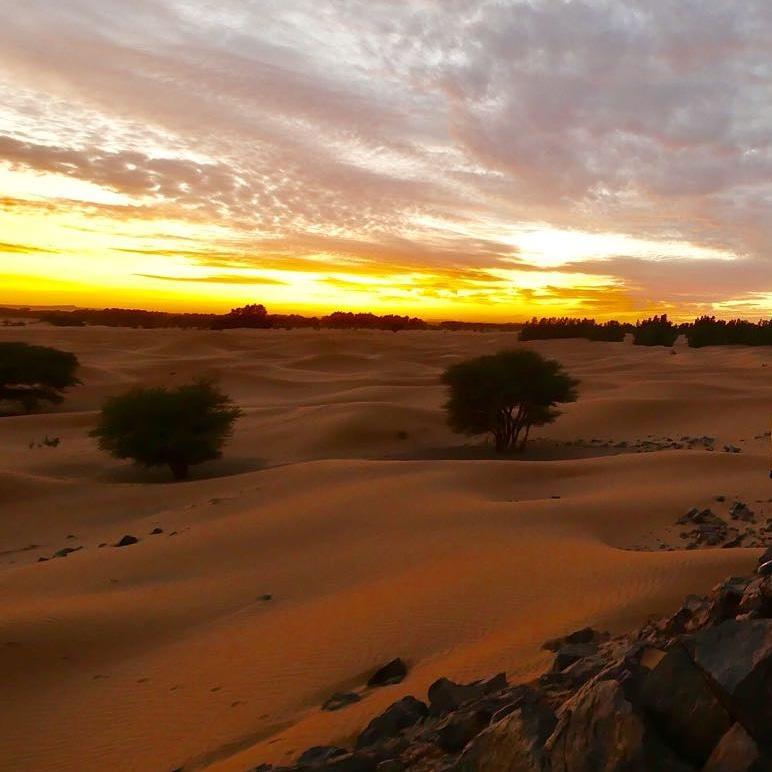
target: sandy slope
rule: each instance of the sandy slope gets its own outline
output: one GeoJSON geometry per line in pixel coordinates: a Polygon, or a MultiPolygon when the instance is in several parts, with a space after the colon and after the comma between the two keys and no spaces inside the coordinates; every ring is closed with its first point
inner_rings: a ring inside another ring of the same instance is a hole
{"type": "Polygon", "coordinates": [[[0,712],[0,769],[156,770],[201,766],[240,771],[259,761],[288,759],[312,743],[346,739],[392,700],[405,693],[421,693],[438,674],[469,679],[504,669],[514,678],[534,673],[547,662],[538,646],[544,639],[588,622],[620,629],[754,563],[755,550],[636,552],[625,547],[653,544],[685,509],[721,495],[739,496],[772,518],[772,486],[766,476],[768,441],[753,439],[768,427],[772,390],[768,351],[744,349],[658,351],[572,341],[529,345],[557,357],[583,381],[582,399],[544,434],[556,440],[709,434],[742,446],[743,454],[673,451],[610,454],[542,444],[525,460],[498,461],[473,448],[463,452],[481,460],[456,460],[463,442],[444,427],[438,375],[450,361],[513,344],[510,335],[464,333],[204,332],[60,329],[0,330],[0,337],[58,345],[80,355],[83,384],[56,413],[0,419],[0,673],[5,695],[0,712]],[[86,435],[101,399],[134,383],[175,383],[199,374],[218,376],[247,412],[224,460],[200,468],[192,482],[169,485],[163,472],[146,473],[101,456],[86,435]],[[371,668],[396,655],[410,661],[412,673],[402,685],[371,692],[362,702],[334,714],[320,711],[319,704],[333,691],[360,685],[371,668]],[[127,532],[142,537],[138,545],[120,549],[108,546],[127,532]],[[65,546],[85,547],[64,559],[36,562],[65,546]],[[28,447],[48,434],[63,439],[59,448],[28,447]]]}

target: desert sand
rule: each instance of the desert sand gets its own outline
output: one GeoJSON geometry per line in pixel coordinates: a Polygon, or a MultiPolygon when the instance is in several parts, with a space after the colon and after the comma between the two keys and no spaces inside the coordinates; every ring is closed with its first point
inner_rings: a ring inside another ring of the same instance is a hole
{"type": "Polygon", "coordinates": [[[527,456],[500,460],[476,440],[453,435],[444,422],[439,374],[452,361],[517,345],[515,335],[462,332],[166,331],[32,326],[0,330],[0,340],[22,340],[71,350],[80,357],[82,385],[52,412],[0,419],[0,658],[4,700],[0,709],[0,769],[245,770],[261,761],[289,761],[311,744],[348,741],[373,716],[403,694],[422,694],[438,675],[467,681],[505,670],[512,681],[536,675],[551,659],[539,644],[586,623],[620,632],[675,607],[690,591],[702,593],[728,574],[752,571],[759,549],[656,550],[658,539],[673,538],[675,520],[691,506],[725,507],[737,496],[772,518],[768,428],[772,403],[771,353],[762,349],[642,349],[623,344],[558,341],[525,344],[558,359],[581,381],[580,397],[553,426],[540,429],[527,456]],[[166,470],[145,471],[102,455],[87,435],[102,399],[135,384],[176,384],[199,375],[215,376],[246,412],[222,460],[197,467],[188,483],[172,483],[166,470]],[[332,714],[319,708],[331,692],[360,687],[373,668],[400,655],[411,667],[402,684],[369,691],[362,701],[332,714]],[[565,445],[580,438],[634,442],[650,436],[713,435],[717,450],[667,449],[643,454],[632,449],[565,445]],[[37,562],[65,547],[83,547],[69,556],[37,562]],[[122,549],[111,546],[126,533],[140,542],[122,549]],[[62,439],[58,447],[39,446],[45,435],[62,439]],[[743,452],[721,453],[723,443],[735,443],[743,452]]]}

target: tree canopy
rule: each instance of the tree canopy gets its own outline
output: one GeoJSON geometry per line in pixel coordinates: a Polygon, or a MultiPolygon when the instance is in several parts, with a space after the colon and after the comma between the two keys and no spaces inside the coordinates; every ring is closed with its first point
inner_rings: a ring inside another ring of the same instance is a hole
{"type": "Polygon", "coordinates": [[[531,428],[552,422],[560,414],[554,407],[559,403],[574,402],[577,398],[578,381],[565,372],[559,362],[545,358],[535,351],[519,349],[479,357],[450,366],[442,376],[442,380],[449,388],[449,399],[445,406],[447,411],[449,424],[454,431],[470,435],[493,433],[497,452],[525,448],[531,428]]]}
{"type": "Polygon", "coordinates": [[[0,342],[0,401],[11,401],[20,403],[25,412],[32,412],[42,400],[59,405],[63,400],[63,390],[81,383],[75,375],[79,363],[76,356],[72,353],[48,347],[33,345],[23,342],[0,342]]]}
{"type": "Polygon", "coordinates": [[[187,477],[190,466],[220,457],[223,446],[232,433],[233,425],[241,413],[228,396],[210,381],[204,380],[172,389],[161,387],[136,387],[121,395],[108,398],[103,405],[98,425],[91,433],[98,441],[101,449],[120,459],[131,459],[147,467],[168,465],[177,480],[187,477]]]}

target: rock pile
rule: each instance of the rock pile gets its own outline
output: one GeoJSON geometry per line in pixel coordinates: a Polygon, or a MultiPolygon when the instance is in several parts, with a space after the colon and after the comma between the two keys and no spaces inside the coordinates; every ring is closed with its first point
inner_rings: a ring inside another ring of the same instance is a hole
{"type": "Polygon", "coordinates": [[[354,750],[327,746],[308,749],[291,768],[258,767],[259,772],[330,770],[341,772],[501,772],[593,772],[600,770],[683,772],[761,772],[772,767],[772,576],[733,577],[716,586],[708,597],[690,596],[672,616],[649,622],[632,634],[614,637],[586,628],[544,645],[556,654],[552,669],[531,683],[510,686],[503,674],[470,684],[457,684],[443,677],[430,686],[426,703],[411,696],[402,698],[370,722],[356,740],[354,750]]]}

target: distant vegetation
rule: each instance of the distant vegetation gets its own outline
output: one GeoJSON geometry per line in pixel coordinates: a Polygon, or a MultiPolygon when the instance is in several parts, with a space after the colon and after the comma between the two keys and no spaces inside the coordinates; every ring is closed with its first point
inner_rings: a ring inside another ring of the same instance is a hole
{"type": "Polygon", "coordinates": [[[690,347],[697,348],[708,346],[731,345],[744,345],[751,346],[772,345],[772,320],[761,321],[757,323],[741,320],[724,321],[711,316],[704,316],[697,319],[692,323],[682,327],[690,347]]]}
{"type": "Polygon", "coordinates": [[[523,326],[520,336],[521,341],[552,339],[582,338],[594,341],[604,341],[619,342],[623,341],[627,332],[632,330],[632,325],[627,325],[614,321],[598,323],[593,319],[584,319],[565,317],[542,318],[537,320],[535,317],[523,326]]]}
{"type": "Polygon", "coordinates": [[[27,414],[37,408],[40,402],[49,402],[57,405],[63,401],[63,391],[80,383],[75,375],[79,362],[74,354],[53,348],[28,344],[23,342],[0,342],[0,402],[18,403],[27,414]]]}
{"type": "Polygon", "coordinates": [[[454,431],[468,435],[493,434],[496,451],[500,453],[525,448],[532,427],[552,423],[560,413],[554,407],[559,403],[576,401],[578,381],[567,374],[557,361],[545,358],[533,350],[518,349],[472,359],[450,366],[442,376],[442,380],[449,388],[449,399],[446,406],[449,424],[454,431]]]}
{"type": "Polygon", "coordinates": [[[168,466],[177,480],[186,479],[190,466],[221,457],[221,448],[231,435],[234,423],[241,413],[228,396],[211,382],[203,380],[173,389],[161,387],[136,387],[121,395],[108,398],[103,406],[97,427],[90,434],[98,440],[101,449],[120,459],[131,459],[144,466],[168,466]]]}
{"type": "Polygon", "coordinates": [[[661,346],[672,347],[680,333],[679,327],[673,324],[668,318],[666,314],[660,316],[656,316],[638,322],[633,329],[633,345],[654,346],[661,346]]]}
{"type": "Polygon", "coordinates": [[[271,313],[261,304],[250,304],[222,314],[188,313],[173,313],[122,308],[60,310],[0,307],[3,326],[24,326],[24,320],[38,320],[57,326],[80,327],[92,325],[149,329],[163,328],[228,329],[365,329],[398,331],[407,330],[440,330],[494,332],[520,332],[521,341],[580,338],[595,341],[620,342],[631,332],[635,345],[658,346],[672,346],[679,334],[685,334],[691,347],[714,345],[772,345],[772,320],[751,321],[739,320],[724,321],[704,315],[690,323],[673,324],[666,315],[650,317],[634,324],[615,321],[597,322],[593,319],[568,317],[533,318],[527,322],[472,322],[451,320],[433,323],[415,317],[339,311],[323,316],[310,316],[271,313]]]}

